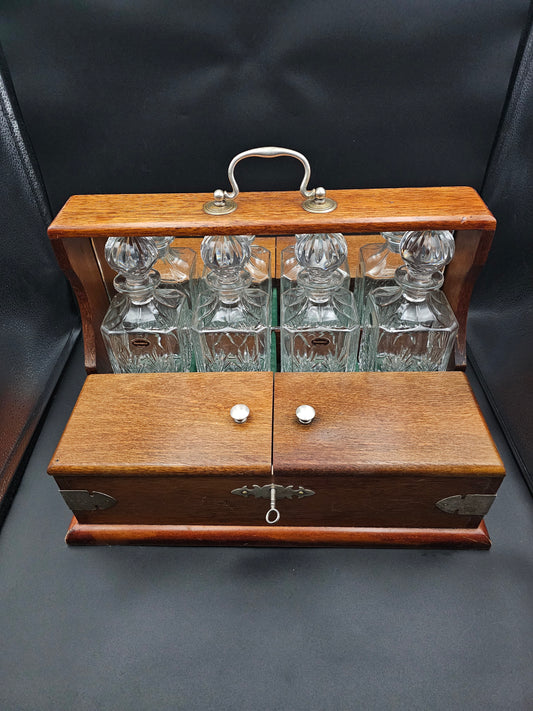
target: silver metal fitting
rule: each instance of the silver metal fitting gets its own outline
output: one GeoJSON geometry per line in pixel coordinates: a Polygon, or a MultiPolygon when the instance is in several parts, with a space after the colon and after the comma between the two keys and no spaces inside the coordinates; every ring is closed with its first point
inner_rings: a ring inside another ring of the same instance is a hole
{"type": "Polygon", "coordinates": [[[240,424],[246,422],[248,417],[250,413],[250,410],[248,406],[244,404],[237,404],[232,407],[230,411],[230,415],[235,422],[240,424]]]}
{"type": "Polygon", "coordinates": [[[267,146],[251,149],[243,152],[234,157],[228,166],[228,177],[232,190],[226,191],[219,189],[214,191],[213,200],[204,204],[203,209],[207,214],[214,215],[230,214],[237,209],[236,199],[240,191],[234,175],[236,166],[241,160],[252,157],[259,158],[291,157],[300,161],[304,169],[304,175],[300,187],[300,193],[305,199],[301,206],[306,211],[314,213],[327,213],[336,209],[337,203],[332,199],[326,196],[325,188],[308,189],[308,185],[311,171],[309,162],[305,156],[297,151],[279,147],[267,146]]]}
{"type": "Polygon", "coordinates": [[[316,415],[316,411],[312,406],[308,405],[300,405],[296,410],[296,416],[298,420],[302,424],[307,425],[312,422],[316,415]]]}

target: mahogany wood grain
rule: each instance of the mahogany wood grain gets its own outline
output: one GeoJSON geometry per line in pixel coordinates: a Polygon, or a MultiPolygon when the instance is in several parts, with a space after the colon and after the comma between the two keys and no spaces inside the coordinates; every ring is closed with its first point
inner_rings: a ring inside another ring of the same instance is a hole
{"type": "MultiPolygon", "coordinates": [[[[80,523],[103,524],[178,524],[182,525],[205,524],[224,524],[263,525],[269,506],[269,500],[231,494],[233,490],[248,485],[268,486],[271,482],[269,461],[267,472],[253,471],[253,467],[234,467],[232,476],[222,472],[212,465],[202,473],[179,472],[174,476],[167,473],[159,476],[155,474],[147,475],[127,476],[110,472],[92,476],[54,476],[61,490],[84,490],[103,493],[113,497],[117,502],[111,509],[75,512],[80,523]]],[[[198,464],[201,460],[202,453],[198,452],[198,464]]],[[[221,460],[221,470],[225,464],[221,460]]]]}
{"type": "MultiPolygon", "coordinates": [[[[276,483],[299,485],[318,491],[315,496],[278,502],[284,526],[262,526],[269,501],[230,495],[233,487],[271,482],[272,414],[272,373],[214,374],[101,375],[104,380],[89,378],[48,470],[63,488],[85,488],[113,494],[119,503],[106,511],[82,513],[67,537],[71,543],[150,543],[268,545],[341,545],[487,547],[491,544],[479,517],[444,514],[435,507],[435,500],[454,494],[495,493],[504,475],[503,467],[464,377],[461,373],[323,374],[276,374],[273,456],[276,483]],[[298,424],[293,410],[304,401],[315,406],[318,418],[308,428],[298,424]],[[248,403],[253,413],[246,425],[236,425],[229,417],[229,407],[239,401],[248,403]]],[[[303,212],[299,193],[242,193],[237,211],[223,218],[206,216],[200,208],[212,195],[149,195],[73,196],[48,230],[56,253],[76,292],[82,313],[88,371],[110,369],[99,329],[112,292],[112,273],[102,256],[106,237],[113,235],[176,235],[181,247],[200,243],[193,235],[251,233],[269,235],[315,231],[368,232],[446,227],[456,231],[456,256],[446,270],[444,289],[461,325],[455,366],[463,367],[467,312],[473,285],[490,247],[496,221],[474,190],[461,188],[440,188],[330,191],[340,208],[326,216],[303,212]]],[[[369,234],[349,236],[352,277],[356,270],[359,246],[381,238],[369,234]]],[[[278,238],[273,262],[277,269],[284,238],[278,238]]]]}
{"type": "Polygon", "coordinates": [[[74,238],[66,241],[52,243],[58,262],[69,280],[77,299],[80,310],[84,345],[85,365],[87,373],[102,372],[110,372],[111,368],[105,347],[100,332],[100,325],[109,305],[109,299],[91,240],[74,238]]]}
{"type": "Polygon", "coordinates": [[[255,192],[241,193],[237,199],[238,209],[229,215],[210,216],[203,211],[203,204],[213,198],[211,193],[169,194],[97,195],[78,195],[71,197],[50,226],[48,231],[51,239],[104,235],[172,235],[202,236],[208,234],[291,234],[309,231],[339,231],[344,233],[367,232],[371,233],[405,229],[407,224],[412,229],[438,228],[491,230],[495,228],[494,218],[475,190],[468,187],[451,187],[370,189],[364,190],[332,190],[327,193],[339,203],[337,209],[330,213],[309,213],[302,209],[302,198],[299,192],[255,192]]]}
{"type": "Polygon", "coordinates": [[[459,329],[455,351],[455,367],[463,370],[466,366],[466,353],[467,319],[470,300],[475,283],[488,256],[493,239],[494,230],[461,230],[455,230],[455,256],[446,269],[443,290],[459,322],[459,329]]]}
{"type": "Polygon", "coordinates": [[[274,390],[271,373],[213,373],[191,374],[92,375],[87,380],[48,469],[61,489],[97,491],[117,499],[113,508],[78,513],[78,523],[96,525],[263,525],[270,500],[231,494],[238,487],[270,484],[272,460],[274,483],[313,490],[314,496],[277,500],[283,527],[304,526],[475,529],[482,517],[443,513],[435,504],[448,496],[471,494],[495,494],[504,475],[503,466],[463,373],[426,373],[276,374],[274,390]],[[249,404],[251,416],[245,425],[236,425],[229,416],[229,408],[238,401],[249,404]],[[312,403],[318,414],[311,425],[303,426],[294,418],[297,404],[312,403]],[[272,441],[272,397],[274,393],[274,420],[272,441]]]}
{"type": "MultiPolygon", "coordinates": [[[[422,471],[418,475],[395,476],[360,476],[355,471],[351,477],[333,475],[323,470],[320,474],[275,475],[274,483],[286,486],[302,487],[313,490],[315,495],[302,498],[279,499],[276,504],[281,516],[279,524],[283,526],[384,527],[471,529],[478,526],[483,517],[444,513],[436,505],[437,501],[453,495],[470,493],[495,494],[501,481],[494,478],[443,476],[427,480],[422,471]]],[[[105,510],[75,512],[79,523],[147,525],[171,524],[178,525],[263,525],[270,505],[269,499],[231,494],[233,490],[245,486],[263,486],[271,483],[270,476],[241,471],[237,467],[232,477],[215,472],[208,475],[125,476],[111,472],[90,476],[55,476],[60,490],[84,490],[103,493],[113,497],[118,503],[105,510]]]]}
{"type": "Polygon", "coordinates": [[[322,477],[327,472],[328,477],[378,476],[403,477],[410,475],[424,477],[426,487],[430,486],[432,478],[445,476],[451,479],[465,477],[479,478],[482,485],[489,477],[501,481],[504,475],[504,468],[465,375],[458,372],[393,373],[275,373],[273,459],[275,477],[322,477]],[[302,404],[313,405],[317,415],[309,426],[301,425],[295,417],[295,409],[302,404]]]}
{"type": "Polygon", "coordinates": [[[422,467],[417,474],[408,474],[404,476],[372,475],[355,470],[349,475],[336,475],[329,472],[324,461],[321,469],[314,474],[284,475],[275,474],[275,484],[301,486],[315,492],[313,496],[289,500],[280,500],[277,507],[281,515],[279,524],[287,526],[304,525],[375,527],[440,528],[476,528],[482,520],[482,515],[473,516],[446,513],[437,507],[437,502],[454,495],[473,494],[495,494],[502,480],[494,477],[471,477],[458,474],[426,477],[422,467]]]}
{"type": "Polygon", "coordinates": [[[71,545],[183,545],[196,546],[207,545],[273,547],[345,547],[408,548],[412,547],[431,549],[489,549],[491,542],[484,522],[474,529],[327,527],[310,526],[300,527],[268,526],[229,526],[131,525],[79,524],[74,516],[66,535],[66,542],[71,545]]]}
{"type": "Polygon", "coordinates": [[[105,474],[117,477],[159,477],[180,474],[184,476],[211,475],[270,475],[271,458],[272,402],[272,373],[176,373],[93,375],[87,378],[49,467],[49,473],[55,476],[78,476],[83,484],[83,477],[105,474]],[[236,424],[230,417],[230,407],[241,402],[247,404],[251,412],[246,424],[236,424]]]}

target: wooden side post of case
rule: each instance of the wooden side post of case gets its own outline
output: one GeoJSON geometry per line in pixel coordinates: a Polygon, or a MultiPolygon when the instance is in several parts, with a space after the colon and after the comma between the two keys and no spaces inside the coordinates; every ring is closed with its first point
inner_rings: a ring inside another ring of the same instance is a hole
{"type": "Polygon", "coordinates": [[[489,253],[494,234],[494,230],[455,230],[455,256],[446,269],[443,290],[459,322],[459,330],[455,352],[455,368],[464,370],[466,366],[466,338],[467,318],[471,296],[475,284],[489,253]]]}
{"type": "Polygon", "coordinates": [[[111,368],[105,347],[100,332],[100,325],[109,305],[109,299],[93,248],[92,240],[83,238],[72,238],[67,240],[51,241],[59,263],[69,280],[77,299],[81,315],[84,344],[85,366],[88,373],[102,373],[111,372],[111,368]]]}

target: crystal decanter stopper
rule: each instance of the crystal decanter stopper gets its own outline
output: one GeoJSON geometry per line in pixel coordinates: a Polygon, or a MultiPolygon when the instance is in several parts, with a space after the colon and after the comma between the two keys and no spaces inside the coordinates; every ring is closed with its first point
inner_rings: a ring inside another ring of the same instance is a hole
{"type": "Polygon", "coordinates": [[[192,323],[192,331],[197,371],[270,371],[270,350],[271,328],[270,299],[266,291],[252,286],[252,275],[245,269],[250,257],[250,245],[248,240],[237,236],[205,236],[202,242],[201,255],[207,270],[204,285],[200,288],[192,323]]]}
{"type": "Polygon", "coordinates": [[[192,249],[172,246],[174,240],[173,236],[155,236],[151,238],[158,251],[158,257],[154,266],[160,275],[161,279],[158,290],[176,289],[185,295],[190,309],[195,296],[196,286],[195,276],[196,262],[196,254],[192,249]]]}
{"type": "MultiPolygon", "coordinates": [[[[251,287],[262,289],[271,297],[272,290],[271,283],[271,258],[270,251],[264,247],[254,244],[255,235],[236,235],[237,239],[242,242],[247,242],[250,247],[250,256],[243,268],[251,275],[251,287]]],[[[208,273],[212,270],[204,263],[203,278],[203,283],[205,286],[208,273]]]]}
{"type": "Polygon", "coordinates": [[[254,244],[255,235],[240,235],[241,240],[247,241],[250,247],[250,257],[244,268],[250,275],[252,279],[252,286],[264,290],[271,296],[271,258],[270,251],[264,247],[254,244]]]}
{"type": "Polygon", "coordinates": [[[159,291],[160,274],[151,268],[158,258],[158,250],[150,237],[117,237],[107,239],[105,250],[106,259],[112,268],[120,273],[114,278],[114,286],[118,293],[112,300],[101,326],[101,330],[113,371],[117,373],[189,371],[192,353],[188,329],[190,316],[186,295],[176,290],[159,291]]]}
{"type": "Polygon", "coordinates": [[[395,286],[395,270],[403,264],[400,254],[400,242],[405,232],[382,232],[385,242],[367,244],[359,249],[359,262],[356,274],[354,292],[359,313],[362,314],[369,293],[372,289],[384,286],[395,286]]]}
{"type": "MultiPolygon", "coordinates": [[[[299,273],[302,268],[296,256],[296,243],[284,248],[281,252],[281,256],[280,263],[281,267],[280,278],[280,291],[281,295],[291,286],[295,284],[299,273]]],[[[347,258],[337,267],[343,277],[342,286],[349,290],[350,288],[350,273],[347,258]]],[[[297,241],[301,237],[306,235],[295,235],[297,241]]]]}
{"type": "Polygon", "coordinates": [[[300,267],[296,282],[284,291],[281,306],[281,365],[283,371],[345,372],[356,370],[359,336],[359,321],[353,295],[343,284],[344,276],[339,267],[346,261],[347,247],[343,234],[306,234],[299,236],[295,248],[295,255],[300,267]]]}
{"type": "Polygon", "coordinates": [[[449,231],[428,230],[407,232],[402,239],[400,249],[404,265],[396,270],[395,286],[374,289],[369,294],[365,311],[360,357],[360,369],[382,371],[427,371],[446,370],[456,338],[458,323],[446,297],[440,289],[444,279],[441,269],[452,260],[455,248],[453,236],[449,231]]]}

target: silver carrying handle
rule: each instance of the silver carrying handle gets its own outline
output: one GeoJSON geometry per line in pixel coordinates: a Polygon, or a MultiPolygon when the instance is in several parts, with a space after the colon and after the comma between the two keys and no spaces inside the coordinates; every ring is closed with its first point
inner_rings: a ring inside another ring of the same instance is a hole
{"type": "Polygon", "coordinates": [[[240,192],[234,174],[235,166],[244,159],[256,157],[261,158],[291,157],[295,158],[301,162],[304,168],[304,175],[300,187],[300,192],[304,198],[314,198],[316,194],[316,190],[308,190],[307,187],[309,182],[311,171],[309,162],[304,155],[294,150],[271,146],[269,147],[262,147],[242,152],[234,157],[230,163],[228,169],[228,178],[233,191],[224,191],[224,198],[234,200],[240,192]]]}
{"type": "Polygon", "coordinates": [[[228,169],[228,177],[232,190],[226,191],[220,189],[214,190],[214,200],[205,204],[203,209],[206,213],[214,215],[229,214],[238,208],[235,200],[240,191],[234,175],[235,168],[238,163],[246,158],[255,157],[262,158],[293,157],[300,161],[304,168],[304,175],[300,187],[300,192],[305,199],[302,208],[309,212],[332,212],[337,206],[336,202],[330,198],[326,197],[326,190],[321,187],[309,190],[308,186],[311,170],[309,162],[303,154],[295,150],[277,147],[268,146],[248,150],[240,153],[231,160],[228,169]]]}

